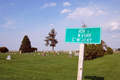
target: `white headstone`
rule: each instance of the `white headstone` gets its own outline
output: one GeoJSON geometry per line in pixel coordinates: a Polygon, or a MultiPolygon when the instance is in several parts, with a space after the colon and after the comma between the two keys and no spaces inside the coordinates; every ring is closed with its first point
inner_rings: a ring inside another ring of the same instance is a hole
{"type": "Polygon", "coordinates": [[[70,51],[69,54],[72,54],[72,51],[70,51]]]}
{"type": "Polygon", "coordinates": [[[76,50],[74,56],[79,56],[79,50],[76,50]]]}
{"type": "Polygon", "coordinates": [[[40,53],[37,54],[40,55],[40,53]]]}
{"type": "Polygon", "coordinates": [[[59,55],[59,51],[57,54],[59,55]]]}
{"type": "Polygon", "coordinates": [[[21,54],[22,51],[20,50],[19,54],[21,54]]]}
{"type": "Polygon", "coordinates": [[[9,54],[6,59],[9,60],[11,60],[11,56],[9,54]]]}
{"type": "Polygon", "coordinates": [[[75,53],[74,56],[79,56],[79,53],[75,53]]]}

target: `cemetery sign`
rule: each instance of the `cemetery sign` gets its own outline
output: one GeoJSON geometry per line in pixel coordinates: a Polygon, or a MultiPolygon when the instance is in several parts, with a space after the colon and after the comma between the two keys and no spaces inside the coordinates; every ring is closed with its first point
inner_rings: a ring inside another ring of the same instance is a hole
{"type": "Polygon", "coordinates": [[[83,65],[84,57],[84,45],[85,43],[90,44],[100,44],[101,42],[101,27],[96,27],[92,28],[89,27],[85,28],[68,28],[66,29],[66,33],[65,42],[80,43],[79,55],[78,68],[77,80],[82,80],[83,65]]]}
{"type": "Polygon", "coordinates": [[[100,44],[101,42],[101,27],[94,27],[90,28],[92,27],[89,27],[85,28],[68,28],[66,29],[66,33],[65,42],[79,43],[83,43],[96,44],[100,44]]]}

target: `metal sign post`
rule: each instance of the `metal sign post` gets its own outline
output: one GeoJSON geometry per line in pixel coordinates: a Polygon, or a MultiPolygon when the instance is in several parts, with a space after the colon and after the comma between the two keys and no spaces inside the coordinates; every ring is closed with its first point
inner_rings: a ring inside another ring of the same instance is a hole
{"type": "Polygon", "coordinates": [[[84,57],[84,44],[80,44],[79,53],[78,65],[78,69],[77,80],[82,80],[83,67],[84,57]]]}

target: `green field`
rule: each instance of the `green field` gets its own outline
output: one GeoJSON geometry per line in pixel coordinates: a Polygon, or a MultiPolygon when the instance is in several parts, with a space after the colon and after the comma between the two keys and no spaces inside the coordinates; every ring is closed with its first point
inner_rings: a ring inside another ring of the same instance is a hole
{"type": "MultiPolygon", "coordinates": [[[[46,54],[48,55],[44,57],[40,55],[39,55],[36,53],[32,54],[30,53],[26,54],[26,53],[20,55],[18,53],[14,55],[15,54],[5,53],[0,53],[0,80],[77,80],[77,73],[78,61],[78,57],[72,56],[74,57],[68,57],[68,54],[66,53],[55,56],[54,57],[52,53],[46,54]],[[6,60],[7,55],[11,55],[12,59],[13,60],[6,60]]],[[[119,80],[120,78],[120,63],[119,56],[120,58],[120,53],[115,53],[111,55],[106,55],[103,57],[91,60],[85,60],[84,63],[83,76],[83,80],[119,80]]]]}

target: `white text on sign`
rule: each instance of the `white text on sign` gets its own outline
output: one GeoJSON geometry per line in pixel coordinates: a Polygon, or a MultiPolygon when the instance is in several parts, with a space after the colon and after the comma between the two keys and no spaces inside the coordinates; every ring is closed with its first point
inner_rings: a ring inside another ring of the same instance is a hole
{"type": "Polygon", "coordinates": [[[79,29],[77,38],[75,37],[72,38],[73,43],[75,41],[76,41],[80,42],[78,41],[82,42],[80,41],[85,42],[88,41],[86,42],[91,42],[92,38],[89,38],[93,35],[90,33],[89,32],[91,31],[87,30],[85,32],[85,29],[79,29]]]}

